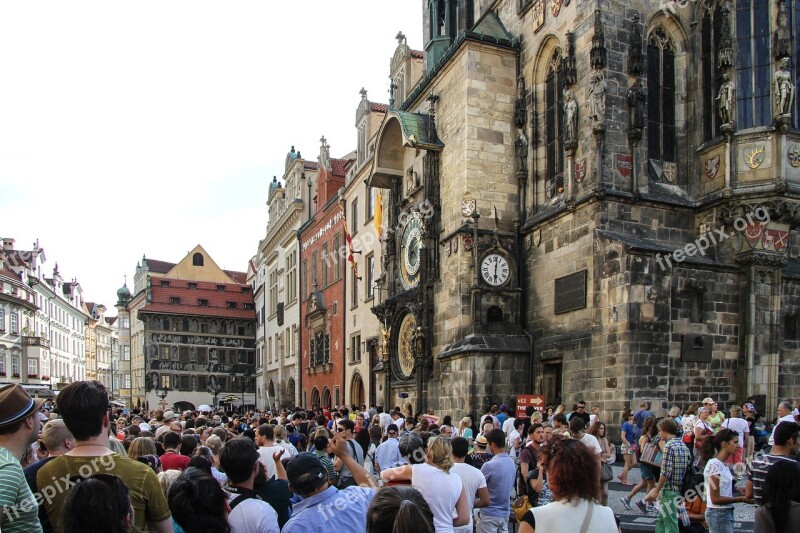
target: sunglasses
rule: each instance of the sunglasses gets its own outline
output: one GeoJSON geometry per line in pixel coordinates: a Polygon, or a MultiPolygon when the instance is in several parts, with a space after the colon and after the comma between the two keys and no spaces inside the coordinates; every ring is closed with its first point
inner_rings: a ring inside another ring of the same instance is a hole
{"type": "Polygon", "coordinates": [[[76,485],[78,485],[88,480],[95,480],[101,482],[113,490],[116,496],[115,503],[115,509],[119,518],[124,519],[130,512],[130,504],[129,491],[123,480],[118,476],[110,474],[97,473],[87,477],[78,475],[69,477],[70,481],[76,485]]]}

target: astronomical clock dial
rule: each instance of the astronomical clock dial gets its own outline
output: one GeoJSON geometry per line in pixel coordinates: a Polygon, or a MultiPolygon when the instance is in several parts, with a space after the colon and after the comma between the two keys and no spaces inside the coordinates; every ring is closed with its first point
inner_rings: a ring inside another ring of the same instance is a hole
{"type": "Polygon", "coordinates": [[[412,374],[414,367],[414,344],[413,340],[416,327],[416,319],[412,313],[407,313],[400,324],[397,342],[398,366],[403,377],[408,378],[412,374]]]}
{"type": "Polygon", "coordinates": [[[421,260],[423,223],[420,215],[416,212],[404,227],[401,238],[401,251],[400,255],[401,265],[401,282],[406,289],[410,289],[416,286],[419,281],[419,273],[421,260]]]}
{"type": "Polygon", "coordinates": [[[501,255],[496,253],[492,253],[485,256],[481,264],[481,274],[485,282],[493,286],[499,286],[504,284],[508,281],[510,274],[510,268],[507,260],[501,255]]]}

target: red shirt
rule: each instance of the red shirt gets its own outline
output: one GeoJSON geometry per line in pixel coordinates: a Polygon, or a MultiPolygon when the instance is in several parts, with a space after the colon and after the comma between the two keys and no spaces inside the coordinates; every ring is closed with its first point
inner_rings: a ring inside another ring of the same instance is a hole
{"type": "Polygon", "coordinates": [[[173,451],[168,451],[160,456],[163,471],[172,470],[185,470],[191,458],[176,453],[173,451]]]}

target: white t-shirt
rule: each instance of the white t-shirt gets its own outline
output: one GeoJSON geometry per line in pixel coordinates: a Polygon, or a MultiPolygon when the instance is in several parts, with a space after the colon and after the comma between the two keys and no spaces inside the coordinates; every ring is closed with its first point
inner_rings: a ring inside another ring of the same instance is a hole
{"type": "Polygon", "coordinates": [[[411,482],[412,486],[418,489],[428,504],[434,516],[434,524],[436,533],[450,533],[454,532],[453,520],[457,503],[463,488],[462,480],[456,473],[447,473],[433,466],[424,463],[412,465],[412,477],[411,482]]]}
{"type": "Polygon", "coordinates": [[[710,486],[712,476],[719,476],[719,492],[720,496],[733,497],[733,477],[727,465],[726,465],[716,458],[712,458],[706,465],[704,471],[704,480],[707,488],[706,491],[707,495],[706,504],[708,508],[731,508],[733,504],[716,505],[712,504],[710,494],[711,493],[710,486]]]}
{"type": "Polygon", "coordinates": [[[588,433],[584,433],[583,437],[580,440],[581,442],[591,449],[598,455],[602,455],[603,451],[596,437],[588,433]]]}
{"type": "Polygon", "coordinates": [[[768,438],[768,443],[770,446],[774,446],[774,436],[775,428],[782,422],[793,422],[795,421],[794,417],[794,416],[790,415],[792,414],[781,417],[770,435],[769,440],[768,438]]]}
{"type": "Polygon", "coordinates": [[[684,433],[690,433],[694,430],[695,420],[697,419],[696,415],[691,414],[689,415],[685,415],[682,419],[681,425],[684,433]]]}
{"type": "Polygon", "coordinates": [[[745,419],[741,418],[727,418],[722,424],[722,428],[727,428],[733,431],[736,431],[739,435],[738,447],[743,448],[745,444],[744,433],[749,433],[749,424],[745,419]]]}
{"type": "Polygon", "coordinates": [[[480,470],[465,463],[455,463],[450,472],[454,473],[461,478],[469,509],[470,521],[468,525],[458,527],[453,529],[455,533],[472,533],[473,527],[472,513],[478,489],[487,487],[485,476],[480,470]]]}
{"type": "MultiPolygon", "coordinates": [[[[267,447],[262,446],[257,449],[260,456],[259,460],[264,465],[266,474],[267,480],[271,479],[277,473],[273,457],[273,453],[284,449],[280,446],[275,445],[267,447]]],[[[285,455],[280,458],[283,459],[285,455]]]]}
{"type": "MultiPolygon", "coordinates": [[[[247,499],[238,504],[228,515],[227,520],[232,529],[232,533],[279,533],[280,529],[278,525],[278,517],[276,512],[267,502],[255,499],[247,499]]],[[[229,494],[228,501],[229,504],[240,495],[236,494],[229,494]]]]}
{"type": "Polygon", "coordinates": [[[387,430],[388,425],[392,423],[394,423],[393,420],[389,414],[384,412],[379,414],[380,425],[382,426],[383,433],[385,434],[387,430]]]}
{"type": "Polygon", "coordinates": [[[288,457],[290,459],[294,457],[299,453],[296,447],[287,440],[283,440],[275,444],[281,447],[286,450],[284,454],[281,459],[283,460],[288,457]]]}
{"type": "Polygon", "coordinates": [[[515,429],[507,436],[506,443],[507,448],[510,455],[518,455],[521,450],[521,442],[519,448],[514,449],[514,441],[520,437],[519,431],[515,429]]]}
{"type": "Polygon", "coordinates": [[[502,429],[507,436],[511,434],[510,433],[514,431],[514,424],[515,418],[509,417],[503,424],[502,429]]]}
{"type": "MultiPolygon", "coordinates": [[[[534,507],[529,511],[534,515],[535,523],[535,531],[546,531],[570,533],[579,531],[587,513],[589,504],[587,500],[579,499],[576,504],[568,500],[559,500],[540,507],[534,507]]],[[[591,520],[586,533],[605,533],[618,531],[613,511],[610,507],[594,504],[591,520]]]]}

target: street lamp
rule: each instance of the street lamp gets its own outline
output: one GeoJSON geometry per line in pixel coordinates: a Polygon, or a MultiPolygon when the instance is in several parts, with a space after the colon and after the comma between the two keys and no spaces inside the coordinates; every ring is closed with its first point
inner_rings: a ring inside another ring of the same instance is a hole
{"type": "Polygon", "coordinates": [[[217,406],[217,398],[222,389],[222,386],[216,378],[216,376],[211,376],[207,386],[207,390],[209,394],[213,395],[213,405],[215,409],[217,406]]]}
{"type": "Polygon", "coordinates": [[[170,388],[165,385],[163,385],[161,389],[157,390],[156,394],[161,400],[161,405],[162,409],[166,407],[166,404],[165,399],[168,394],[170,390],[170,388]]]}
{"type": "Polygon", "coordinates": [[[232,371],[230,374],[231,382],[231,390],[233,390],[233,386],[238,378],[241,386],[241,391],[242,401],[241,410],[244,414],[245,400],[245,394],[247,386],[252,376],[251,370],[247,369],[242,375],[238,376],[232,371]]]}

